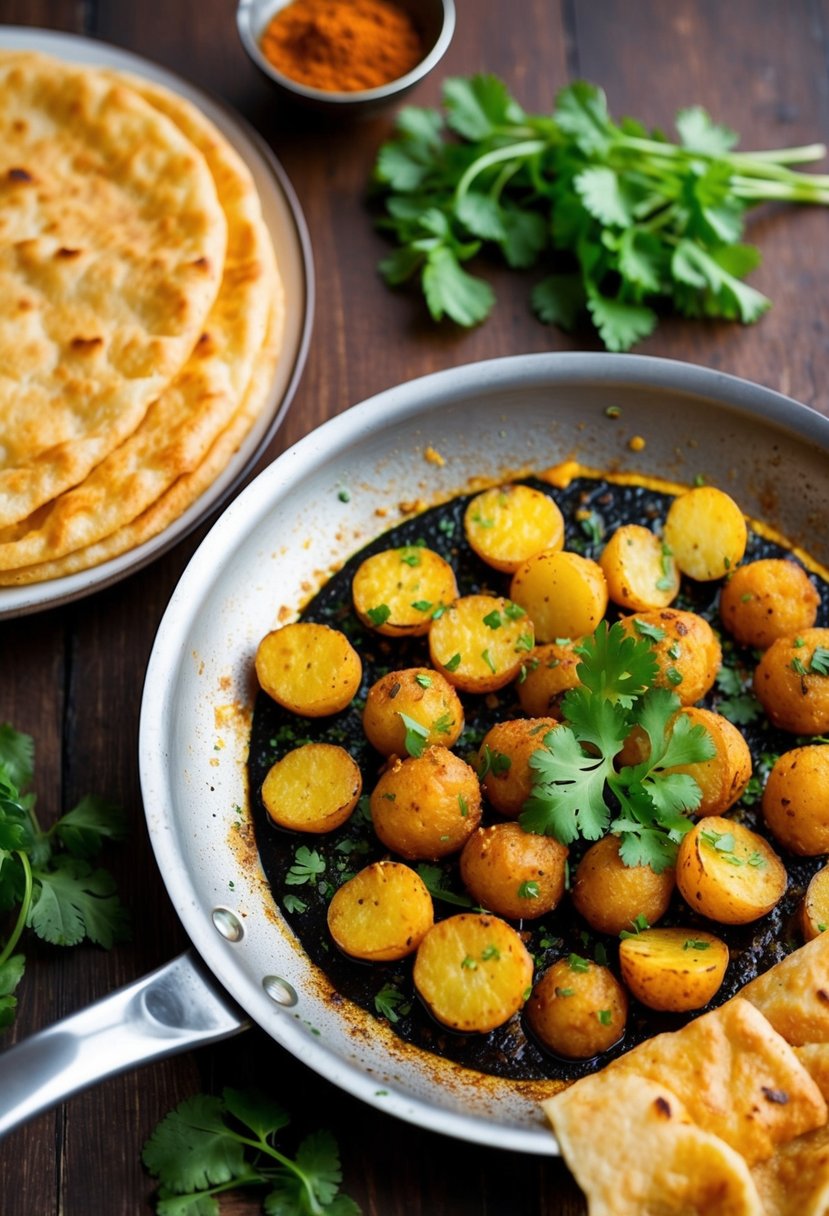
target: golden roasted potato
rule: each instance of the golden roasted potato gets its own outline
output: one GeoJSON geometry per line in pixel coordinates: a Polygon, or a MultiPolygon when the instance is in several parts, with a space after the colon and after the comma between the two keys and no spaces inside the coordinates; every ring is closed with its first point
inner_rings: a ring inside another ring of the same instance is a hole
{"type": "Polygon", "coordinates": [[[725,629],[741,644],[765,650],[778,638],[791,637],[814,625],[820,600],[818,593],[806,571],[792,559],[769,558],[755,561],[740,566],[730,574],[720,593],[719,612],[725,629]]]}
{"type": "Polygon", "coordinates": [[[523,676],[519,675],[517,686],[519,702],[524,712],[530,716],[539,718],[549,715],[557,719],[561,717],[560,705],[565,693],[579,684],[577,669],[581,659],[575,649],[582,639],[559,639],[559,640],[536,647],[528,657],[524,665],[523,676]]]}
{"type": "Polygon", "coordinates": [[[635,934],[620,942],[619,961],[623,980],[634,997],[649,1008],[662,1011],[681,1012],[700,1009],[712,999],[722,984],[729,960],[729,949],[722,940],[711,934],[685,928],[653,928],[635,934]]]}
{"type": "Polygon", "coordinates": [[[535,1036],[555,1054],[566,1058],[587,1059],[607,1050],[620,1040],[625,1030],[628,1008],[627,994],[609,969],[576,955],[571,955],[552,964],[535,984],[525,1010],[526,1019],[535,1036]]]}
{"type": "Polygon", "coordinates": [[[288,752],[271,767],[263,783],[261,791],[263,802],[271,821],[284,828],[318,834],[327,833],[341,826],[350,816],[360,797],[362,784],[360,768],[348,752],[340,746],[319,742],[304,744],[288,752]]]}
{"type": "Polygon", "coordinates": [[[777,758],[768,776],[762,798],[762,810],[766,824],[783,847],[796,854],[810,856],[829,853],[829,744],[813,744],[789,750],[777,758]]]}
{"type": "Polygon", "coordinates": [[[476,903],[497,915],[513,919],[535,919],[556,907],[564,895],[568,849],[553,838],[525,832],[517,823],[508,822],[477,829],[465,844],[460,857],[460,873],[464,884],[476,903]]]}
{"type": "Polygon", "coordinates": [[[552,718],[527,718],[507,720],[497,723],[486,733],[479,749],[477,767],[483,789],[492,807],[501,814],[514,818],[518,817],[532,791],[532,771],[528,762],[533,753],[543,746],[546,735],[559,724],[552,718]]]}
{"type": "Polygon", "coordinates": [[[773,725],[791,733],[808,735],[829,733],[829,628],[810,628],[788,638],[779,638],[767,649],[754,673],[754,691],[773,725]]]}
{"type": "Polygon", "coordinates": [[[674,691],[683,705],[692,705],[703,697],[714,684],[722,659],[720,643],[707,621],[696,613],[670,608],[641,612],[622,618],[621,622],[627,633],[636,638],[646,638],[651,644],[659,669],[655,684],[674,691]]]}
{"type": "Polygon", "coordinates": [[[692,910],[712,920],[727,924],[749,923],[768,913],[779,901],[787,888],[787,873],[782,862],[765,839],[743,825],[724,818],[710,816],[701,820],[683,837],[678,850],[676,874],[679,891],[692,910]]]}
{"type": "Polygon", "coordinates": [[[389,672],[378,679],[368,691],[362,721],[364,731],[370,744],[384,755],[405,755],[407,734],[418,739],[422,747],[437,743],[451,748],[461,734],[464,724],[463,708],[454,687],[438,672],[426,666],[389,672]]]}
{"type": "Polygon", "coordinates": [[[465,692],[480,693],[495,691],[503,687],[517,676],[528,654],[533,650],[535,639],[533,623],[523,608],[504,597],[477,594],[459,598],[433,622],[429,635],[430,657],[435,667],[455,686],[465,692]]]}
{"type": "Polygon", "coordinates": [[[381,776],[370,797],[370,810],[376,834],[386,847],[408,859],[434,860],[459,850],[478,826],[481,816],[481,795],[477,776],[471,767],[445,747],[431,746],[419,757],[395,761],[381,776]]]}
{"type": "Polygon", "coordinates": [[[664,527],[664,538],[673,555],[679,570],[700,582],[722,578],[737,567],[744,554],[747,541],[747,528],[745,518],[739,507],[728,494],[710,485],[691,489],[677,497],[669,508],[664,527]]]}
{"type": "Polygon", "coordinates": [[[522,484],[510,484],[485,490],[471,499],[464,514],[464,530],[470,546],[483,561],[499,571],[511,573],[526,559],[545,549],[561,549],[564,539],[564,522],[562,514],[554,500],[548,495],[522,484]]]}
{"type": "Polygon", "coordinates": [[[394,961],[414,952],[434,922],[432,899],[422,879],[414,870],[402,863],[391,861],[379,861],[365,867],[336,891],[328,908],[327,919],[329,930],[337,945],[350,956],[370,961],[394,961]]]}
{"type": "Polygon", "coordinates": [[[669,546],[648,528],[634,524],[625,524],[615,530],[598,560],[605,575],[610,599],[624,609],[633,611],[666,607],[675,599],[680,587],[680,575],[669,546]]]}
{"type": "Polygon", "coordinates": [[[744,792],[752,773],[752,761],[750,749],[739,729],[723,716],[707,709],[691,706],[679,711],[695,725],[703,726],[717,751],[710,759],[686,765],[674,766],[665,771],[689,774],[701,788],[702,800],[694,812],[698,816],[721,815],[737,802],[744,792]]]}
{"type": "Polygon", "coordinates": [[[438,922],[426,935],[418,948],[413,971],[414,984],[425,1005],[438,1021],[458,1031],[486,1033],[508,1021],[523,1005],[529,994],[532,981],[533,962],[518,933],[504,921],[494,916],[463,913],[438,922]]]}
{"type": "Polygon", "coordinates": [[[458,594],[454,570],[439,554],[423,546],[408,546],[383,551],[366,558],[357,569],[352,582],[352,594],[355,611],[363,624],[381,634],[393,637],[422,635],[428,632],[436,609],[453,601],[458,594]]]}
{"type": "Polygon", "coordinates": [[[295,622],[268,633],[259,643],[255,660],[256,674],[262,689],[279,704],[299,715],[314,718],[336,713],[347,707],[359,688],[362,677],[362,664],[359,656],[343,633],[327,625],[307,622],[295,622]]]}
{"type": "Polygon", "coordinates": [[[525,609],[534,623],[536,637],[541,642],[549,642],[559,638],[578,638],[593,633],[607,608],[608,596],[605,576],[599,564],[572,551],[547,551],[531,557],[517,568],[511,581],[510,594],[513,600],[525,609]]]}
{"type": "Polygon", "coordinates": [[[573,904],[579,914],[597,931],[616,936],[624,930],[630,931],[641,917],[649,926],[655,923],[666,913],[675,885],[675,873],[670,867],[658,874],[648,865],[626,866],[619,855],[620,841],[617,836],[608,835],[591,845],[582,857],[575,872],[571,895],[573,904]]]}
{"type": "Polygon", "coordinates": [[[809,941],[818,936],[829,928],[829,865],[825,865],[815,873],[810,881],[800,906],[799,913],[800,924],[805,940],[809,941]]]}

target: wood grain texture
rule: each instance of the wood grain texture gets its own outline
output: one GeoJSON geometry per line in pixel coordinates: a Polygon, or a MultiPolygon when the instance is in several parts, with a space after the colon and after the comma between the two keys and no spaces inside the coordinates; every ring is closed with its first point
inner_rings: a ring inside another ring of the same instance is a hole
{"type": "MultiPolygon", "coordinates": [[[[156,60],[235,105],[271,144],[294,184],[310,230],[317,270],[317,307],[310,357],[291,411],[261,465],[330,416],[403,379],[483,358],[534,351],[599,348],[590,336],[569,337],[534,321],[527,300],[533,277],[485,267],[498,293],[498,308],[487,324],[469,334],[428,322],[419,298],[384,288],[374,267],[387,248],[373,226],[364,191],[378,146],[390,133],[393,111],[346,126],[331,126],[287,108],[244,57],[235,30],[232,0],[148,0],[130,6],[117,0],[0,0],[0,22],[70,29],[108,40],[156,60]]],[[[329,1125],[341,1143],[346,1189],[370,1216],[575,1216],[585,1211],[581,1196],[561,1162],[469,1146],[390,1119],[334,1088],[255,1030],[215,1048],[181,1056],[108,1081],[15,1133],[0,1146],[2,1216],[150,1215],[152,1183],[140,1165],[140,1147],[164,1113],[187,1095],[232,1084],[266,1083],[292,1111],[298,1133],[329,1125]]],[[[744,147],[829,140],[828,0],[729,0],[520,0],[460,0],[456,37],[439,70],[409,97],[414,104],[436,104],[443,76],[490,69],[504,78],[527,109],[544,111],[567,80],[580,76],[604,85],[612,109],[668,129],[679,106],[697,102],[742,134],[744,147]]],[[[204,527],[147,570],[80,604],[0,626],[0,716],[37,738],[39,803],[45,822],[91,790],[120,801],[131,820],[130,844],[106,855],[134,919],[133,940],[108,953],[85,947],[63,952],[31,944],[14,1040],[163,963],[187,944],[153,861],[144,823],[137,773],[137,723],[145,665],[164,606],[204,527]]],[[[823,287],[829,276],[829,213],[769,207],[757,212],[748,231],[766,257],[752,281],[773,298],[774,308],[757,327],[666,321],[639,351],[714,366],[782,390],[828,414],[829,315],[823,287]]],[[[231,1195],[222,1200],[223,1216],[246,1216],[260,1210],[255,1198],[231,1195]]]]}

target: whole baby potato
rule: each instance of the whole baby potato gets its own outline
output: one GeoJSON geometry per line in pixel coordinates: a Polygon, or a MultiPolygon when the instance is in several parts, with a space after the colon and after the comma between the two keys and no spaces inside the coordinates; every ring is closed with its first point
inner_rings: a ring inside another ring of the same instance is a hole
{"type": "Polygon", "coordinates": [[[754,691],[773,726],[795,734],[820,735],[829,733],[829,628],[810,628],[790,637],[777,639],[766,651],[755,670],[754,691]]]}
{"type": "Polygon", "coordinates": [[[568,691],[579,685],[577,670],[582,658],[575,650],[582,639],[561,639],[537,646],[527,658],[517,684],[518,697],[522,710],[530,717],[541,718],[548,715],[557,719],[561,717],[561,701],[568,691]]]}
{"type": "Polygon", "coordinates": [[[533,772],[530,766],[530,757],[544,746],[544,738],[559,725],[554,718],[526,718],[506,720],[495,724],[484,737],[478,753],[478,771],[483,789],[492,807],[501,814],[517,819],[531,793],[533,772]]]}
{"type": "Polygon", "coordinates": [[[556,1055],[573,1059],[589,1059],[611,1048],[624,1034],[627,1019],[628,1001],[624,989],[609,969],[572,953],[551,965],[536,983],[525,1008],[525,1017],[535,1036],[556,1055]]]}
{"type": "Polygon", "coordinates": [[[464,723],[463,707],[453,686],[439,672],[427,667],[390,671],[378,679],[368,691],[362,719],[363,728],[368,740],[376,750],[387,756],[406,754],[407,717],[422,727],[424,744],[440,744],[451,748],[460,736],[464,723]]]}
{"type": "Polygon", "coordinates": [[[778,638],[791,637],[814,625],[820,600],[817,590],[803,567],[791,559],[769,558],[751,562],[734,569],[720,591],[719,611],[724,627],[741,644],[765,650],[778,638]]]}
{"type": "Polygon", "coordinates": [[[464,885],[477,903],[495,914],[511,919],[535,919],[556,907],[564,895],[568,849],[553,838],[525,832],[517,823],[507,822],[479,829],[466,841],[460,857],[460,872],[464,885]]]}
{"type": "Polygon", "coordinates": [[[648,865],[626,866],[620,857],[620,838],[608,834],[587,849],[576,870],[571,894],[574,907],[596,931],[616,936],[624,930],[631,931],[641,916],[650,925],[656,923],[667,911],[675,885],[675,872],[671,866],[658,874],[648,865]]]}
{"type": "Polygon", "coordinates": [[[481,816],[481,795],[477,775],[471,767],[445,747],[430,746],[421,756],[395,761],[381,776],[370,797],[370,810],[376,834],[386,847],[408,859],[434,860],[459,850],[479,824],[481,816]]]}
{"type": "Polygon", "coordinates": [[[788,850],[799,855],[812,856],[829,853],[829,744],[812,744],[790,750],[778,757],[768,776],[762,798],[763,815],[766,823],[777,840],[788,850]]]}
{"type": "Polygon", "coordinates": [[[709,691],[714,683],[721,664],[722,655],[719,641],[708,622],[696,613],[670,608],[641,612],[622,618],[621,623],[628,634],[636,639],[644,638],[650,642],[658,667],[656,686],[668,688],[676,693],[682,705],[693,705],[709,691]]]}

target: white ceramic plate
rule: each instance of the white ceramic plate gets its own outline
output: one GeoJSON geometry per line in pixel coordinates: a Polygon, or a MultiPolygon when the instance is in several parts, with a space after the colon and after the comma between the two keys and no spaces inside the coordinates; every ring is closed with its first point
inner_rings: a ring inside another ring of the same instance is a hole
{"type": "Polygon", "coordinates": [[[211,120],[244,159],[256,182],[266,223],[275,247],[288,303],[284,342],[268,401],[255,425],[212,487],[162,533],[130,551],[92,569],[44,583],[24,587],[0,588],[0,619],[31,613],[79,599],[118,581],[160,556],[228,498],[273,436],[293,397],[306,358],[313,316],[313,266],[310,241],[302,212],[285,172],[263,140],[240,116],[171,72],[139,56],[110,45],[71,34],[22,27],[0,26],[0,49],[36,51],[73,62],[127,71],[164,86],[197,106],[211,120]]]}

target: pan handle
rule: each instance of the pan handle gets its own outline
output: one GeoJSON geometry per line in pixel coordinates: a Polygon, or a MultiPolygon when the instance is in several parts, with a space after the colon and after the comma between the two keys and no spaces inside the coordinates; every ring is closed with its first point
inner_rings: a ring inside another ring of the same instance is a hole
{"type": "Polygon", "coordinates": [[[91,1084],[130,1068],[234,1035],[250,1025],[244,1014],[215,983],[199,958],[188,951],[146,976],[28,1038],[0,1054],[0,1136],[91,1084]]]}

